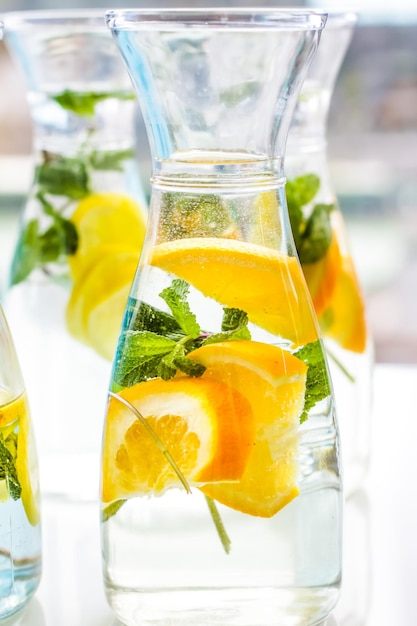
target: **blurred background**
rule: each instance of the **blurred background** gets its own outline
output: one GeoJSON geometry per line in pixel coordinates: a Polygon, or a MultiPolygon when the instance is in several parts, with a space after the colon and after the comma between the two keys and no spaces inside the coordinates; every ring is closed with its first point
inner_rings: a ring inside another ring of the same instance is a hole
{"type": "MultiPolygon", "coordinates": [[[[417,5],[415,0],[396,0],[391,11],[381,7],[381,1],[352,2],[342,6],[338,0],[316,3],[312,0],[304,2],[286,1],[283,6],[322,6],[329,9],[357,9],[359,20],[336,86],[329,118],[329,157],[334,187],[349,229],[351,247],[367,302],[369,321],[375,344],[376,360],[380,362],[417,363],[417,5]]],[[[31,127],[22,74],[0,41],[0,295],[6,284],[8,267],[17,234],[18,222],[33,172],[31,155],[32,143],[31,127]]],[[[130,6],[122,1],[105,2],[74,0],[0,0],[0,18],[6,11],[88,7],[113,8],[130,6]]],[[[132,7],[216,6],[278,6],[280,2],[235,0],[219,2],[192,0],[174,1],[138,0],[132,7]]],[[[150,169],[147,142],[142,123],[138,120],[138,142],[143,179],[148,180],[150,169]]]]}

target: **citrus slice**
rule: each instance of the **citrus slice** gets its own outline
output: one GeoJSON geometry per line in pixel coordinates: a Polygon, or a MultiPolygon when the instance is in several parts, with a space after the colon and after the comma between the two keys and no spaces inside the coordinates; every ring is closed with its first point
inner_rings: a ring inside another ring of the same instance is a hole
{"type": "Polygon", "coordinates": [[[25,395],[22,397],[22,410],[20,418],[17,449],[16,466],[17,475],[22,489],[21,495],[23,506],[30,524],[34,526],[40,521],[40,492],[39,475],[37,459],[37,455],[31,422],[29,418],[29,409],[25,395]]]}
{"type": "Polygon", "coordinates": [[[320,317],[319,321],[323,336],[334,340],[344,349],[358,353],[362,353],[366,350],[367,336],[367,331],[364,302],[352,259],[348,256],[343,257],[341,270],[338,279],[330,304],[320,317]]]}
{"type": "MultiPolygon", "coordinates": [[[[4,443],[13,430],[17,432],[17,448],[12,455],[16,454],[15,459],[15,464],[17,476],[21,489],[21,498],[25,512],[30,524],[35,525],[40,521],[40,495],[37,456],[30,423],[27,400],[24,394],[10,401],[10,393],[6,397],[7,392],[0,390],[0,427],[4,443]]],[[[0,501],[6,500],[10,495],[5,481],[1,481],[0,501]]]]}
{"type": "Polygon", "coordinates": [[[114,352],[130,289],[135,273],[139,257],[139,252],[120,251],[116,254],[102,257],[79,281],[75,282],[71,294],[66,311],[67,328],[74,337],[92,347],[106,359],[112,359],[114,352]]]}
{"type": "Polygon", "coordinates": [[[191,486],[214,481],[237,481],[241,477],[253,440],[253,423],[251,409],[246,399],[239,393],[221,382],[186,377],[168,380],[154,379],[139,383],[120,392],[120,397],[135,407],[146,422],[146,427],[132,410],[119,399],[111,397],[109,401],[103,445],[102,486],[102,498],[104,502],[135,496],[160,496],[168,489],[181,487],[180,478],[148,429],[158,438],[162,445],[171,455],[183,477],[191,486]]]}
{"type": "Polygon", "coordinates": [[[333,229],[332,236],[332,240],[325,256],[316,262],[302,265],[303,272],[312,298],[315,311],[318,316],[323,312],[328,305],[332,297],[338,278],[342,262],[342,258],[336,232],[333,229]]]}
{"type": "Polygon", "coordinates": [[[118,245],[122,244],[125,249],[132,249],[140,253],[145,235],[146,221],[143,211],[139,205],[127,195],[107,192],[91,194],[84,198],[77,206],[72,215],[71,220],[76,227],[79,239],[77,249],[74,255],[69,256],[68,260],[72,276],[76,279],[92,264],[91,251],[107,245],[118,245]]]}
{"type": "Polygon", "coordinates": [[[184,279],[205,295],[228,307],[242,309],[247,313],[250,321],[274,334],[286,339],[298,346],[314,341],[318,338],[318,330],[304,277],[297,259],[266,247],[241,241],[216,238],[189,238],[163,243],[155,246],[151,259],[151,264],[184,279]]]}
{"type": "Polygon", "coordinates": [[[244,473],[238,483],[214,483],[201,488],[206,495],[232,508],[254,516],[271,517],[298,495],[298,421],[304,405],[307,366],[301,360],[278,347],[258,342],[241,340],[206,345],[190,353],[188,357],[207,367],[201,379],[215,381],[227,381],[228,385],[246,397],[252,409],[254,419],[255,437],[244,473]]]}
{"type": "Polygon", "coordinates": [[[340,211],[333,211],[332,216],[332,225],[334,236],[337,240],[340,251],[340,257],[337,262],[339,266],[334,287],[324,307],[318,314],[319,323],[323,336],[333,339],[344,349],[358,353],[364,352],[367,341],[367,332],[365,310],[365,305],[355,267],[348,245],[348,240],[343,216],[340,211]]]}
{"type": "Polygon", "coordinates": [[[273,248],[278,248],[281,240],[281,232],[280,211],[278,201],[278,197],[276,191],[261,192],[256,198],[251,212],[248,239],[252,242],[263,246],[267,246],[273,248]]]}

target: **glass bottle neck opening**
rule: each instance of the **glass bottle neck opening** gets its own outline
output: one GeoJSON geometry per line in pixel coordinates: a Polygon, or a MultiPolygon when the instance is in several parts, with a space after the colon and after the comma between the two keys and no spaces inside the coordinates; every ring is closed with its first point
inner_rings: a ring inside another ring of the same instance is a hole
{"type": "Polygon", "coordinates": [[[253,186],[265,189],[274,189],[284,184],[281,158],[274,158],[258,154],[239,151],[204,150],[192,150],[173,153],[169,159],[155,159],[153,175],[151,181],[153,186],[160,187],[173,186],[182,188],[187,187],[209,187],[224,188],[240,186],[253,186]]]}

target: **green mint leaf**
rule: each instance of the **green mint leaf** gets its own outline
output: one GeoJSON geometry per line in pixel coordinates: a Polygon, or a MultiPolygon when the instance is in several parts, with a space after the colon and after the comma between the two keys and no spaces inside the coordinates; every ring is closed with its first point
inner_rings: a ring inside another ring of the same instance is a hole
{"type": "Polygon", "coordinates": [[[105,92],[101,93],[89,92],[78,92],[71,90],[66,90],[52,97],[52,99],[60,105],[64,109],[81,116],[91,117],[94,116],[96,104],[99,102],[109,98],[116,98],[120,100],[129,100],[134,98],[134,94],[127,92],[105,92]]]}
{"type": "Polygon", "coordinates": [[[52,225],[40,237],[40,258],[41,262],[46,263],[58,259],[61,254],[69,255],[74,254],[78,246],[78,234],[75,226],[72,222],[61,216],[61,215],[45,197],[41,192],[37,192],[37,197],[42,205],[44,213],[50,217],[52,221],[52,225]]]}
{"type": "Polygon", "coordinates": [[[172,312],[173,316],[183,331],[185,335],[195,339],[199,337],[200,333],[200,327],[196,321],[196,317],[191,311],[187,299],[189,289],[189,285],[186,281],[179,279],[174,279],[170,287],[165,288],[159,295],[166,303],[172,312]]]}
{"type": "Polygon", "coordinates": [[[335,206],[331,204],[316,204],[306,222],[304,231],[298,245],[298,252],[300,261],[302,265],[316,262],[325,256],[332,240],[332,230],[330,218],[330,214],[335,206]]]}
{"type": "Polygon", "coordinates": [[[134,151],[130,149],[124,150],[102,151],[94,151],[89,156],[89,162],[92,168],[98,170],[116,170],[120,171],[123,169],[122,165],[125,160],[134,158],[134,151]]]}
{"type": "Polygon", "coordinates": [[[176,344],[172,339],[158,335],[149,331],[126,331],[126,341],[125,345],[130,357],[145,361],[154,356],[167,354],[175,348],[176,344]]]}
{"type": "Polygon", "coordinates": [[[156,334],[170,337],[172,336],[183,335],[183,331],[173,316],[141,301],[138,308],[135,303],[137,302],[133,301],[128,304],[127,318],[126,322],[132,330],[148,330],[156,334]]]}
{"type": "Polygon", "coordinates": [[[320,179],[314,174],[308,174],[286,181],[286,195],[289,217],[292,231],[296,247],[298,252],[302,235],[305,229],[305,219],[303,211],[303,207],[308,204],[313,200],[319,189],[320,185],[320,179]]]}
{"type": "Polygon", "coordinates": [[[199,363],[188,357],[177,357],[174,361],[175,366],[184,373],[192,377],[198,377],[202,376],[207,367],[199,363]]]}
{"type": "Polygon", "coordinates": [[[130,386],[137,383],[160,375],[159,368],[162,357],[170,353],[176,347],[176,342],[169,338],[155,334],[149,331],[127,331],[123,334],[121,342],[123,348],[117,352],[122,355],[116,359],[114,378],[116,384],[122,386],[130,386]]]}
{"type": "Polygon", "coordinates": [[[41,254],[39,240],[39,222],[35,219],[31,219],[22,230],[19,237],[12,262],[10,276],[10,283],[12,286],[25,280],[36,267],[40,259],[41,254]]]}
{"type": "Polygon", "coordinates": [[[222,331],[227,332],[238,330],[248,325],[248,316],[246,312],[240,309],[236,308],[223,308],[223,316],[221,328],[222,331]]]}
{"type": "Polygon", "coordinates": [[[303,411],[300,417],[300,423],[304,422],[308,417],[308,413],[316,404],[330,395],[331,391],[325,358],[321,340],[317,340],[304,346],[295,352],[294,355],[308,366],[306,384],[305,400],[304,404],[303,411]]]}
{"type": "Polygon", "coordinates": [[[248,316],[246,312],[236,308],[223,308],[224,313],[221,327],[222,332],[214,334],[210,336],[202,342],[202,345],[232,340],[251,340],[251,335],[249,330],[247,327],[248,321],[248,316]]]}
{"type": "Polygon", "coordinates": [[[80,159],[69,157],[63,157],[59,155],[44,152],[44,161],[36,168],[36,180],[42,192],[52,195],[57,195],[67,197],[73,200],[78,200],[83,198],[90,192],[89,183],[89,175],[85,163],[80,159]]]}
{"type": "Polygon", "coordinates": [[[306,174],[287,181],[286,184],[286,191],[287,203],[292,206],[303,207],[313,201],[320,187],[320,180],[318,176],[314,174],[306,174]]]}
{"type": "MultiPolygon", "coordinates": [[[[5,480],[10,495],[13,500],[18,500],[21,496],[21,486],[17,474],[15,459],[9,448],[10,444],[9,440],[10,436],[5,440],[0,436],[0,480],[5,480]]],[[[13,441],[12,449],[16,449],[16,441],[13,441]]],[[[12,433],[11,437],[16,440],[17,438],[16,434],[12,433]]]]}

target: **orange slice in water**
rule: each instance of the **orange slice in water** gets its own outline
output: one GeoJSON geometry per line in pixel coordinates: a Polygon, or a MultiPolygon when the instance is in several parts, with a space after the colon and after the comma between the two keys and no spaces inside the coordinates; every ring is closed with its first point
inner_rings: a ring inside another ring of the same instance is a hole
{"type": "Polygon", "coordinates": [[[254,416],[255,438],[244,472],[238,483],[213,483],[202,487],[203,493],[232,508],[254,516],[271,517],[298,495],[298,433],[299,419],[304,403],[307,367],[304,363],[288,352],[274,346],[254,341],[230,341],[225,343],[209,344],[192,352],[187,356],[207,367],[201,379],[225,382],[248,399],[254,416]]]}
{"type": "Polygon", "coordinates": [[[241,241],[216,238],[191,238],[162,243],[154,248],[150,263],[169,273],[185,280],[205,295],[230,308],[239,308],[247,313],[250,321],[272,333],[288,340],[296,347],[314,341],[318,338],[318,329],[304,277],[297,259],[266,247],[241,241]]]}
{"type": "Polygon", "coordinates": [[[352,259],[344,256],[338,279],[330,304],[319,319],[323,336],[334,340],[344,349],[358,353],[362,353],[366,350],[367,338],[367,332],[364,302],[352,259]]]}
{"type": "Polygon", "coordinates": [[[253,441],[254,434],[252,412],[248,402],[239,392],[218,381],[184,377],[169,380],[155,379],[139,383],[120,392],[120,397],[135,407],[146,422],[146,427],[132,410],[117,398],[111,397],[109,401],[103,447],[102,482],[102,499],[105,503],[134,496],[162,495],[168,489],[181,487],[180,478],[154,438],[155,435],[175,462],[179,470],[190,486],[219,481],[238,481],[242,475],[253,441]]]}

